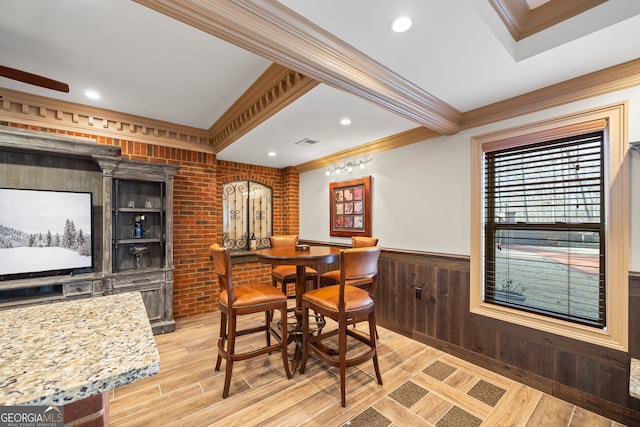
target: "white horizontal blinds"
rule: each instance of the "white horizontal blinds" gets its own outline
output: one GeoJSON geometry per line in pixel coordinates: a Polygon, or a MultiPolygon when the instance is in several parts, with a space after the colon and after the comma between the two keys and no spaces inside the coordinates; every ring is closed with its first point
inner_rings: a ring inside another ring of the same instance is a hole
{"type": "Polygon", "coordinates": [[[604,228],[604,131],[597,131],[526,145],[517,145],[485,153],[485,301],[599,327],[605,327],[604,228]]]}

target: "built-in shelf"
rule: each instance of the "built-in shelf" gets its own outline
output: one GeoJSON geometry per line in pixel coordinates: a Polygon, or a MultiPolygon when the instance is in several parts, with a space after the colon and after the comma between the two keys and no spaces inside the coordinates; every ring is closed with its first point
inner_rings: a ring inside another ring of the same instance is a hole
{"type": "Polygon", "coordinates": [[[4,168],[0,174],[0,185],[15,188],[59,189],[91,192],[93,196],[92,225],[94,238],[93,249],[93,271],[89,273],[0,281],[0,310],[17,307],[130,292],[140,292],[153,330],[156,334],[175,330],[173,315],[173,179],[180,166],[131,160],[120,157],[120,147],[100,144],[94,139],[47,133],[0,126],[0,159],[4,168]]]}

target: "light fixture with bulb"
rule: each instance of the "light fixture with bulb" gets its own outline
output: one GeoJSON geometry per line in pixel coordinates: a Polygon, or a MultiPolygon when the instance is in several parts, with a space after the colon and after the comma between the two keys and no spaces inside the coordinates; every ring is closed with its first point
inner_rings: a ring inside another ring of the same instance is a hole
{"type": "Polygon", "coordinates": [[[347,173],[352,173],[354,168],[357,167],[361,170],[365,169],[367,163],[368,163],[374,159],[350,159],[343,162],[337,164],[332,167],[327,168],[325,172],[325,176],[339,175],[343,172],[349,174],[347,173]]]}
{"type": "Polygon", "coordinates": [[[411,19],[405,16],[397,18],[393,21],[391,27],[393,31],[397,33],[401,33],[406,31],[411,27],[412,23],[411,19]]]}
{"type": "Polygon", "coordinates": [[[89,89],[90,90],[85,90],[85,96],[93,100],[99,100],[101,97],[99,93],[97,91],[89,89]]]}

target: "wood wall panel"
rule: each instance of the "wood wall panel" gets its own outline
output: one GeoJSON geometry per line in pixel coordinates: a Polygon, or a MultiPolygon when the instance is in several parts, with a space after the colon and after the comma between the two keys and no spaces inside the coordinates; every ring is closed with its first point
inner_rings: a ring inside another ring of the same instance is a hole
{"type": "Polygon", "coordinates": [[[629,337],[629,353],[631,357],[640,358],[640,273],[631,273],[629,280],[630,284],[629,293],[629,328],[630,332],[629,337]]]}
{"type": "Polygon", "coordinates": [[[425,253],[411,253],[404,251],[383,250],[379,265],[379,285],[376,297],[376,312],[378,323],[382,326],[388,328],[553,395],[629,425],[637,425],[640,418],[640,400],[628,396],[630,354],[637,356],[640,349],[640,275],[630,274],[630,353],[619,351],[478,315],[469,313],[470,280],[468,258],[425,253]],[[422,288],[422,299],[416,299],[415,287],[422,288]]]}
{"type": "Polygon", "coordinates": [[[383,253],[380,259],[379,264],[379,280],[376,295],[376,313],[377,319],[393,319],[393,326],[396,331],[404,333],[410,333],[413,326],[410,321],[411,317],[405,304],[410,301],[405,294],[400,295],[406,285],[406,278],[403,267],[399,269],[397,263],[387,260],[383,253]],[[385,281],[382,282],[383,277],[385,281]]]}

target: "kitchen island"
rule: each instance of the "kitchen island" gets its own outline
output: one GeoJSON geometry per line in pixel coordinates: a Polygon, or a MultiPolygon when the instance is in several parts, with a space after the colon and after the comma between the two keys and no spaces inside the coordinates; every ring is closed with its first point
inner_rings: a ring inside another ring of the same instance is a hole
{"type": "Polygon", "coordinates": [[[160,359],[141,295],[137,291],[113,295],[0,311],[0,406],[30,405],[65,406],[65,423],[69,422],[68,415],[75,414],[87,419],[82,407],[95,408],[96,402],[100,401],[99,413],[103,420],[108,419],[108,391],[159,373],[160,359]]]}
{"type": "Polygon", "coordinates": [[[630,373],[630,377],[629,394],[636,399],[640,399],[640,359],[632,358],[631,360],[630,373]]]}

